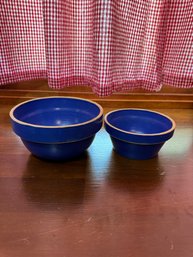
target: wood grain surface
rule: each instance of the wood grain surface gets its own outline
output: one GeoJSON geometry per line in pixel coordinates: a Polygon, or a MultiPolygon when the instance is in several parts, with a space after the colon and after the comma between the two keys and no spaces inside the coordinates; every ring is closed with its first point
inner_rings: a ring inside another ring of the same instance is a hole
{"type": "MultiPolygon", "coordinates": [[[[166,143],[157,158],[144,161],[128,160],[116,154],[112,148],[111,142],[104,128],[99,132],[90,148],[80,158],[60,163],[42,161],[31,155],[25,148],[18,137],[12,131],[9,120],[9,112],[14,102],[5,101],[0,103],[0,257],[110,257],[193,257],[193,109],[165,109],[160,111],[172,117],[178,124],[173,138],[166,143]]],[[[112,110],[113,108],[105,108],[105,112],[112,110]]]]}

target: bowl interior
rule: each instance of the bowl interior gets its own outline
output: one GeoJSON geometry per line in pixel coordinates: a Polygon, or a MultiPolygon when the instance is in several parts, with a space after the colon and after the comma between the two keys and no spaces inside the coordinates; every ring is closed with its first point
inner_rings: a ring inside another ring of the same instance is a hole
{"type": "Polygon", "coordinates": [[[144,110],[136,109],[128,109],[126,110],[120,110],[110,113],[107,118],[107,121],[113,126],[124,131],[136,134],[153,134],[162,133],[172,128],[173,124],[172,121],[168,117],[158,113],[144,110]]]}
{"type": "Polygon", "coordinates": [[[92,102],[83,99],[73,98],[59,98],[45,98],[37,99],[30,101],[24,103],[20,105],[14,110],[13,115],[19,121],[35,125],[50,126],[65,126],[78,124],[86,122],[91,120],[95,118],[100,114],[100,110],[99,106],[92,102]]]}

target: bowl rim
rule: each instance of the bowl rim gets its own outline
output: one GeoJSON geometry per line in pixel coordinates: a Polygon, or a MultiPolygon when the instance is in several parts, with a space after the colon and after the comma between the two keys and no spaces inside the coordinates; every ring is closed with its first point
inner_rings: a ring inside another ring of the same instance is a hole
{"type": "Polygon", "coordinates": [[[16,105],[10,110],[9,115],[12,120],[19,124],[31,127],[40,128],[68,128],[80,126],[88,124],[100,118],[103,114],[103,110],[102,106],[95,102],[91,100],[78,97],[60,96],[51,96],[47,97],[44,97],[34,98],[20,103],[16,105]],[[19,107],[29,102],[30,102],[47,99],[51,99],[53,98],[72,99],[79,100],[91,103],[98,107],[99,109],[99,114],[95,117],[87,121],[79,123],[68,125],[57,125],[59,126],[53,125],[55,126],[47,125],[49,126],[43,125],[39,125],[27,122],[22,121],[18,119],[14,116],[14,111],[19,107]]]}
{"type": "Polygon", "coordinates": [[[167,134],[171,132],[176,129],[176,124],[174,120],[167,115],[164,114],[160,112],[147,109],[139,108],[121,108],[123,109],[118,109],[111,111],[106,114],[104,118],[104,122],[109,126],[114,129],[129,135],[145,136],[147,137],[154,136],[163,135],[167,134]],[[129,111],[131,110],[144,111],[152,113],[155,113],[165,117],[166,118],[171,121],[172,125],[173,126],[169,129],[165,131],[159,133],[155,133],[143,134],[127,131],[119,128],[111,124],[108,120],[108,116],[113,113],[120,111],[126,111],[124,110],[129,111]]]}

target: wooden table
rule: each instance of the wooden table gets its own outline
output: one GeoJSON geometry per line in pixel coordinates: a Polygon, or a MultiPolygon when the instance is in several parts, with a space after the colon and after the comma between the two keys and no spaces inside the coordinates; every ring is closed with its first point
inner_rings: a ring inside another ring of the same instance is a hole
{"type": "MultiPolygon", "coordinates": [[[[193,110],[187,109],[160,110],[176,120],[177,128],[174,137],[164,145],[158,157],[150,160],[142,161],[129,160],[119,156],[114,152],[108,135],[103,129],[98,133],[93,143],[86,153],[78,159],[62,163],[57,163],[42,161],[30,155],[18,138],[11,130],[8,113],[13,104],[6,103],[0,106],[0,237],[0,257],[118,257],[193,257],[193,110]]],[[[105,109],[106,113],[111,109],[105,109]]]]}

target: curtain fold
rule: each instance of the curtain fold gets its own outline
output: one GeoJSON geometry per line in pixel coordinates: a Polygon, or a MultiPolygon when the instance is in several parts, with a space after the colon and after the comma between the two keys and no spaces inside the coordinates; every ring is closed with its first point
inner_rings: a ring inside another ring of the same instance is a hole
{"type": "Polygon", "coordinates": [[[74,85],[90,85],[94,92],[100,96],[107,96],[117,91],[130,90],[141,88],[153,91],[159,91],[164,83],[172,86],[188,88],[193,87],[193,27],[192,18],[193,4],[192,0],[116,0],[59,0],[55,1],[49,0],[15,0],[11,1],[1,0],[0,13],[0,85],[7,84],[23,80],[42,78],[47,78],[50,87],[56,89],[74,85]]]}

